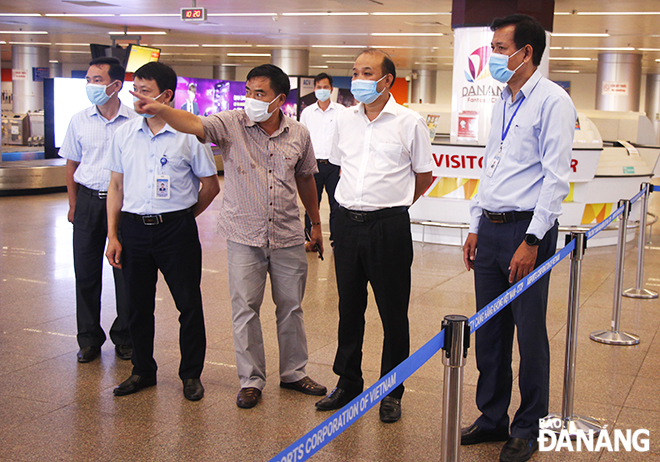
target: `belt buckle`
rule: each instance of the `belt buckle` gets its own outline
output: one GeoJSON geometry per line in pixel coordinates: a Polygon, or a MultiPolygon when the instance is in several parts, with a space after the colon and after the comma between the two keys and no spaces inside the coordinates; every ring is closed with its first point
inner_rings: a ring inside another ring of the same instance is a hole
{"type": "Polygon", "coordinates": [[[506,223],[506,216],[504,212],[488,212],[488,217],[490,221],[497,224],[506,223]]]}
{"type": "Polygon", "coordinates": [[[98,191],[98,195],[99,199],[106,199],[107,197],[108,192],[106,191],[98,191]]]}
{"type": "Polygon", "coordinates": [[[366,214],[363,212],[348,211],[352,220],[360,223],[364,223],[366,220],[366,214]]]}
{"type": "Polygon", "coordinates": [[[143,214],[142,219],[144,225],[157,225],[161,223],[162,223],[162,219],[161,215],[144,215],[143,214]]]}

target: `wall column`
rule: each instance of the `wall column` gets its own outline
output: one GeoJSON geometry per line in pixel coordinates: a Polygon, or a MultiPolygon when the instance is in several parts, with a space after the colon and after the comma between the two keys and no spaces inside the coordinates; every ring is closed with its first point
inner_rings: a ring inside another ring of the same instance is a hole
{"type": "Polygon", "coordinates": [[[417,78],[410,81],[412,88],[412,95],[410,103],[414,103],[435,104],[436,100],[436,91],[437,71],[433,70],[427,70],[423,69],[418,71],[412,71],[417,74],[417,78]]]}
{"type": "Polygon", "coordinates": [[[47,47],[18,45],[12,45],[12,75],[13,113],[25,113],[29,111],[44,110],[43,93],[43,81],[33,81],[33,69],[38,68],[49,68],[49,51],[47,47]]]}
{"type": "Polygon", "coordinates": [[[615,111],[639,111],[640,93],[642,71],[641,54],[627,53],[598,53],[598,63],[596,93],[596,110],[615,111]]]}
{"type": "Polygon", "coordinates": [[[296,75],[301,76],[305,76],[309,75],[309,50],[303,49],[273,49],[271,52],[271,64],[278,66],[288,75],[292,76],[296,75]]]}
{"type": "Polygon", "coordinates": [[[236,66],[229,66],[220,64],[213,67],[213,78],[218,80],[222,80],[235,81],[236,79],[236,66]]]}

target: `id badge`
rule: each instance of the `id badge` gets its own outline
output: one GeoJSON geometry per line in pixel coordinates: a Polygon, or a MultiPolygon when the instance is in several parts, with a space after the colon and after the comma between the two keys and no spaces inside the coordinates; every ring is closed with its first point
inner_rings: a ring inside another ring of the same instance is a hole
{"type": "Polygon", "coordinates": [[[170,175],[156,175],[155,180],[155,199],[170,199],[170,175]]]}
{"type": "Polygon", "coordinates": [[[492,177],[493,174],[499,164],[499,163],[501,159],[501,155],[498,153],[492,160],[490,163],[486,172],[487,177],[492,177]]]}

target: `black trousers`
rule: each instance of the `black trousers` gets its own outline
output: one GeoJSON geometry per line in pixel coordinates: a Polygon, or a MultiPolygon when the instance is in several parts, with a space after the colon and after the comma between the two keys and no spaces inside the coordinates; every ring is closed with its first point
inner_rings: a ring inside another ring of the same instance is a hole
{"type": "Polygon", "coordinates": [[[133,343],[133,374],[149,377],[156,376],[157,365],[153,357],[155,326],[154,317],[156,288],[158,269],[162,272],[180,314],[179,318],[180,326],[179,339],[181,355],[179,375],[182,380],[200,377],[203,368],[206,346],[205,329],[200,286],[201,280],[201,249],[196,222],[192,212],[158,225],[145,225],[124,215],[121,226],[123,241],[122,263],[129,301],[130,317],[129,329],[133,343]]]}
{"type": "MultiPolygon", "coordinates": [[[[361,367],[363,338],[365,327],[365,313],[367,305],[367,283],[372,285],[384,332],[381,366],[381,378],[409,356],[410,346],[408,312],[411,284],[411,268],[413,253],[409,213],[405,212],[389,217],[361,223],[351,220],[340,207],[336,220],[335,253],[336,276],[339,295],[339,324],[338,347],[333,370],[340,377],[337,386],[351,392],[362,392],[364,384],[361,367]]],[[[400,385],[391,392],[390,396],[400,399],[405,388],[400,385]]]]}
{"type": "MultiPolygon", "coordinates": [[[[318,171],[314,176],[316,184],[319,206],[321,202],[323,190],[325,188],[328,198],[330,209],[329,225],[330,231],[330,241],[334,241],[334,225],[336,213],[340,206],[335,199],[335,191],[339,180],[340,170],[339,166],[329,163],[317,161],[318,171]]],[[[309,236],[311,232],[311,221],[307,213],[305,213],[305,228],[309,236]]]]}
{"type": "MultiPolygon", "coordinates": [[[[106,335],[100,324],[102,280],[102,270],[105,258],[104,253],[107,237],[106,200],[100,198],[84,187],[80,187],[78,192],[73,224],[73,240],[74,268],[76,279],[76,296],[77,338],[80,347],[99,347],[106,341],[106,335]]],[[[130,345],[131,341],[128,329],[128,308],[122,271],[118,269],[113,268],[117,317],[111,326],[110,337],[115,345],[130,345]]]]}
{"type": "MultiPolygon", "coordinates": [[[[511,438],[537,438],[539,430],[539,419],[548,415],[549,387],[549,345],[546,327],[546,318],[550,272],[545,275],[490,320],[476,332],[476,357],[479,374],[476,399],[477,405],[482,414],[477,420],[477,425],[487,431],[504,430],[509,428],[508,408],[510,404],[512,389],[512,349],[515,328],[520,354],[519,379],[521,403],[510,426],[511,438]]],[[[512,223],[494,224],[482,216],[479,226],[476,257],[474,266],[477,309],[481,309],[508,289],[509,264],[513,255],[523,241],[530,219],[512,223]]],[[[556,222],[554,227],[547,232],[539,246],[536,267],[555,254],[558,232],[558,226],[556,222]]]]}

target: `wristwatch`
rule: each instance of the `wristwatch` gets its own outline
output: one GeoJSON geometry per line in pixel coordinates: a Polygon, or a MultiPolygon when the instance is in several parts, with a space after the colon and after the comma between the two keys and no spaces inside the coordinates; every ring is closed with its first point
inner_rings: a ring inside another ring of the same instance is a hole
{"type": "Polygon", "coordinates": [[[526,234],[524,239],[525,243],[529,245],[530,246],[537,246],[540,244],[540,240],[536,235],[532,234],[526,234]]]}

